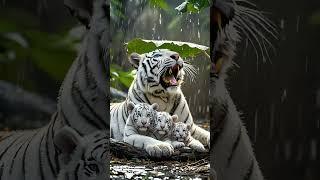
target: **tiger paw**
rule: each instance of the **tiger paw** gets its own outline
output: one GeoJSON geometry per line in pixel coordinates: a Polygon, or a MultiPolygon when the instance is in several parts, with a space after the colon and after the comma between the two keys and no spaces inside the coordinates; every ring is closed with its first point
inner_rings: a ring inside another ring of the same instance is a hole
{"type": "Polygon", "coordinates": [[[149,155],[153,157],[172,156],[171,155],[173,154],[174,150],[173,146],[171,144],[164,142],[159,143],[150,145],[149,144],[146,148],[146,150],[149,155]]]}
{"type": "Polygon", "coordinates": [[[175,141],[171,143],[174,148],[177,149],[175,148],[180,148],[185,146],[185,143],[177,141],[175,141]]]}
{"type": "Polygon", "coordinates": [[[204,146],[201,142],[197,140],[194,140],[192,141],[187,145],[196,151],[201,152],[207,152],[206,148],[204,146]]]}

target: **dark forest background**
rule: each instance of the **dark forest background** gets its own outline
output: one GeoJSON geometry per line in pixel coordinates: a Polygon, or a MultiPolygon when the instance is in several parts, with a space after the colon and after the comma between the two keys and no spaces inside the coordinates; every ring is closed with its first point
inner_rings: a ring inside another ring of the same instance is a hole
{"type": "MultiPolygon", "coordinates": [[[[268,12],[267,16],[278,26],[279,35],[277,40],[272,40],[275,47],[275,52],[271,54],[271,63],[267,61],[263,63],[261,59],[257,60],[252,48],[246,46],[245,40],[240,46],[235,60],[239,67],[230,72],[230,78],[228,84],[232,97],[238,108],[242,113],[242,118],[247,128],[259,162],[265,177],[272,180],[288,179],[311,180],[320,179],[320,59],[319,51],[320,33],[320,2],[316,0],[303,1],[293,0],[285,0],[281,1],[271,0],[265,1],[257,0],[258,8],[268,12]]],[[[76,55],[84,30],[70,15],[63,5],[62,0],[52,1],[10,0],[12,1],[0,1],[0,129],[5,130],[23,129],[39,127],[48,122],[51,114],[55,109],[55,103],[61,83],[66,72],[76,55]]],[[[203,93],[204,99],[207,94],[203,93]]]]}

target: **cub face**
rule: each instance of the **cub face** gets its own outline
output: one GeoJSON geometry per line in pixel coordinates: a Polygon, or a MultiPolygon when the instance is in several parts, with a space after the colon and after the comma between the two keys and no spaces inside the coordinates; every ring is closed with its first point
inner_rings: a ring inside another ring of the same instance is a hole
{"type": "Polygon", "coordinates": [[[153,121],[152,126],[153,132],[155,132],[161,135],[170,134],[171,130],[172,130],[173,124],[174,122],[178,121],[178,116],[176,115],[171,116],[169,113],[165,112],[157,112],[157,116],[155,120],[153,121]]]}
{"type": "Polygon", "coordinates": [[[188,140],[190,135],[191,126],[188,124],[187,124],[180,122],[176,122],[178,123],[174,123],[172,130],[172,134],[171,135],[172,139],[180,142],[184,142],[188,140]]]}
{"type": "Polygon", "coordinates": [[[136,129],[142,132],[146,132],[150,127],[151,123],[156,117],[158,106],[159,108],[158,104],[154,103],[155,104],[150,105],[146,103],[140,103],[135,105],[134,103],[130,102],[129,102],[128,106],[129,114],[130,112],[129,118],[131,118],[133,124],[136,129]]]}

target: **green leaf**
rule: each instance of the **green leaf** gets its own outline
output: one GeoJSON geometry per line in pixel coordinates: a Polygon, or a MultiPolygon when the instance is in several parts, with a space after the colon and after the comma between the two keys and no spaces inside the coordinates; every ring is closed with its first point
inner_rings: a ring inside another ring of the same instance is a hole
{"type": "Polygon", "coordinates": [[[210,6],[210,0],[185,0],[185,1],[175,8],[178,11],[183,13],[188,12],[192,13],[196,13],[210,6]]]}
{"type": "Polygon", "coordinates": [[[169,6],[165,0],[150,0],[150,5],[152,5],[160,8],[165,10],[169,10],[169,6]]]}
{"type": "Polygon", "coordinates": [[[131,42],[126,43],[127,47],[128,54],[130,54],[134,52],[141,54],[153,51],[157,49],[168,49],[179,53],[181,57],[185,58],[186,57],[194,57],[200,54],[200,53],[204,53],[205,55],[209,56],[207,52],[208,50],[209,52],[209,47],[193,43],[187,42],[178,41],[158,40],[147,40],[138,38],[130,41],[131,42]]]}
{"type": "Polygon", "coordinates": [[[131,84],[134,79],[134,78],[136,71],[136,70],[125,71],[120,67],[114,64],[112,64],[110,68],[110,73],[111,79],[110,77],[111,82],[111,86],[117,89],[119,89],[120,84],[124,85],[127,88],[129,88],[131,84]]]}

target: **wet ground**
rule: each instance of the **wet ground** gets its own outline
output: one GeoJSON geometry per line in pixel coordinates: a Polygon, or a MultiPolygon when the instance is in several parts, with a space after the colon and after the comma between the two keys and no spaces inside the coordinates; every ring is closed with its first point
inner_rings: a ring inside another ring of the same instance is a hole
{"type": "Polygon", "coordinates": [[[163,161],[157,162],[146,160],[129,160],[112,158],[112,160],[110,163],[110,178],[113,179],[155,179],[153,180],[160,179],[208,179],[209,175],[210,164],[208,159],[203,159],[196,161],[183,162],[173,161],[163,161]]]}
{"type": "MultiPolygon", "coordinates": [[[[110,163],[110,179],[135,179],[148,180],[146,179],[154,180],[158,180],[163,179],[167,180],[172,179],[189,179],[187,180],[209,179],[210,171],[209,173],[210,167],[209,158],[206,158],[193,161],[186,161],[182,162],[176,161],[154,161],[142,159],[120,159],[113,156],[110,163]]],[[[209,123],[202,121],[198,124],[206,129],[209,129],[209,123]]]]}

